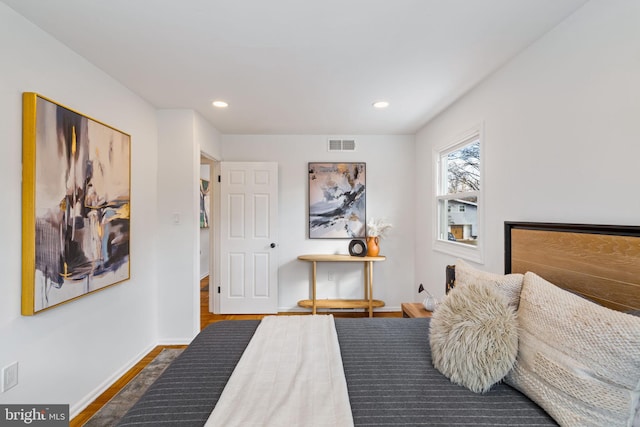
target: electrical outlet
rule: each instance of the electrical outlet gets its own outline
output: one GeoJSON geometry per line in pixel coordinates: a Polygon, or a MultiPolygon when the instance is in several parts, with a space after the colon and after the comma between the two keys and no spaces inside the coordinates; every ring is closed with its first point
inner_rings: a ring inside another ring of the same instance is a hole
{"type": "Polygon", "coordinates": [[[334,281],[334,272],[330,271],[328,273],[328,281],[334,281]]]}
{"type": "Polygon", "coordinates": [[[2,387],[2,392],[5,392],[14,387],[18,384],[18,362],[13,362],[13,363],[2,368],[2,379],[1,383],[2,387]]]}

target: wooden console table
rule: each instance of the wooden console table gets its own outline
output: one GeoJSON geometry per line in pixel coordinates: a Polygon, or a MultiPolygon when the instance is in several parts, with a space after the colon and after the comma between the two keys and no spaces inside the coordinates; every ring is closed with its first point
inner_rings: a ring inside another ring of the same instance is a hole
{"type": "Polygon", "coordinates": [[[307,308],[312,308],[312,313],[316,314],[317,308],[363,308],[368,309],[369,317],[373,317],[373,307],[382,307],[386,304],[380,300],[376,300],[372,299],[373,287],[373,263],[379,261],[384,261],[386,258],[382,256],[369,257],[371,256],[360,257],[347,255],[328,255],[302,255],[297,258],[300,260],[312,262],[312,299],[298,301],[299,306],[307,308]],[[317,272],[317,262],[360,262],[364,263],[364,299],[336,299],[316,300],[317,272]]]}

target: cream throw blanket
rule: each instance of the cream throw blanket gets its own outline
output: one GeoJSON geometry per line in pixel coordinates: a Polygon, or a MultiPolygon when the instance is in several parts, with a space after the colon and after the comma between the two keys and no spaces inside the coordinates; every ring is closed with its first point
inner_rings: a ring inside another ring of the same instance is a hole
{"type": "Polygon", "coordinates": [[[211,427],[232,426],[354,426],[333,315],[307,315],[303,316],[268,316],[263,319],[237,365],[206,424],[211,427]]]}

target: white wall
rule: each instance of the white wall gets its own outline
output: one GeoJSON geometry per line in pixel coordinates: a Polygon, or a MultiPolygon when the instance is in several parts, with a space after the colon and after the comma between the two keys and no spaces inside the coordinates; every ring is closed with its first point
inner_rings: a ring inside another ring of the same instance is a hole
{"type": "Polygon", "coordinates": [[[221,135],[217,129],[208,122],[198,113],[194,113],[193,133],[194,137],[193,142],[201,153],[210,160],[217,160],[221,159],[222,144],[221,139],[221,135]]]}
{"type": "Polygon", "coordinates": [[[159,291],[158,308],[162,315],[158,317],[159,342],[168,344],[187,343],[200,331],[200,309],[199,290],[200,268],[199,189],[201,152],[213,159],[220,155],[220,141],[218,132],[198,114],[191,110],[159,110],[158,115],[159,152],[158,159],[158,212],[159,219],[158,240],[159,274],[158,287],[159,291]]]}
{"type": "Polygon", "coordinates": [[[637,172],[640,146],[637,141],[640,112],[640,2],[628,0],[590,2],[423,128],[417,133],[418,207],[416,220],[419,236],[416,252],[416,278],[436,295],[444,294],[444,266],[456,259],[432,250],[434,209],[432,203],[433,186],[432,149],[475,123],[483,121],[485,126],[484,152],[485,172],[482,183],[485,192],[486,236],[485,270],[503,272],[503,224],[504,220],[620,224],[640,224],[637,172]]]}
{"type": "MultiPolygon", "coordinates": [[[[274,161],[279,163],[279,311],[298,310],[297,301],[309,298],[310,263],[297,260],[297,255],[317,253],[348,253],[349,240],[331,239],[308,239],[307,213],[308,209],[308,162],[366,162],[367,182],[367,216],[385,218],[394,225],[388,237],[381,241],[381,254],[387,256],[387,261],[374,265],[374,298],[384,300],[387,305],[383,310],[400,310],[400,303],[413,299],[413,289],[418,287],[414,279],[414,215],[415,210],[414,155],[414,137],[401,135],[379,136],[356,135],[357,151],[353,153],[327,153],[327,136],[311,135],[222,135],[222,153],[225,161],[274,161]]],[[[318,298],[363,298],[363,275],[360,265],[344,265],[333,263],[321,263],[318,267],[318,298]],[[329,271],[333,271],[335,280],[327,281],[329,271]]]]}
{"type": "Polygon", "coordinates": [[[0,70],[0,172],[0,191],[3,207],[0,229],[0,270],[2,274],[0,305],[0,367],[14,361],[19,361],[19,385],[0,395],[0,403],[70,403],[72,415],[149,350],[156,342],[157,295],[156,218],[157,190],[157,136],[155,110],[127,89],[49,36],[0,2],[0,50],[3,54],[3,64],[0,70]],[[20,315],[21,285],[21,203],[22,107],[21,94],[25,91],[36,92],[124,131],[132,135],[131,216],[131,280],[30,317],[20,315]]]}

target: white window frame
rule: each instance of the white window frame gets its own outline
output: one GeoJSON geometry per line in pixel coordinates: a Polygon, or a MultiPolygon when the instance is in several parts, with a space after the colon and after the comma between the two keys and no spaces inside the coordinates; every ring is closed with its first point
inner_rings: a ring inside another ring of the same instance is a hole
{"type": "Polygon", "coordinates": [[[485,231],[484,222],[484,190],[486,186],[484,167],[486,160],[484,156],[484,127],[481,122],[439,147],[435,147],[433,151],[434,172],[433,201],[433,250],[481,264],[484,264],[485,231]],[[480,191],[464,192],[465,195],[477,197],[478,208],[477,217],[478,245],[472,245],[448,240],[448,234],[440,236],[440,224],[441,216],[439,212],[439,201],[459,198],[461,194],[448,195],[444,187],[447,171],[443,169],[441,159],[448,154],[459,149],[477,139],[480,143],[480,191]]]}

